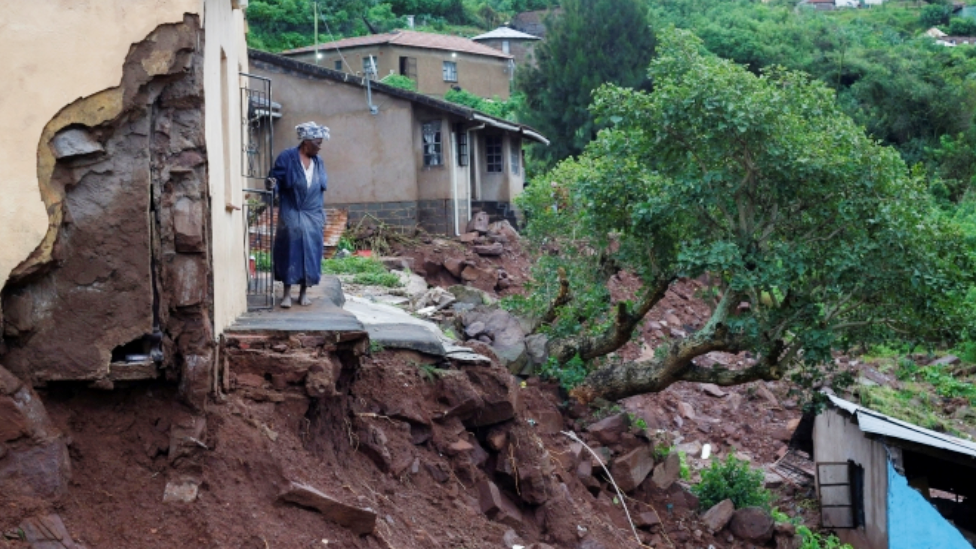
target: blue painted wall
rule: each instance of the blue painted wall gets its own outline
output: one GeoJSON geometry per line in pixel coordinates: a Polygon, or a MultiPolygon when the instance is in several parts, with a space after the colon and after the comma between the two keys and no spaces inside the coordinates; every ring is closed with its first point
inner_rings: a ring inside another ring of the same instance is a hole
{"type": "Polygon", "coordinates": [[[908,486],[907,479],[896,472],[888,461],[888,525],[889,549],[972,549],[972,547],[952,524],[942,517],[933,505],[928,502],[919,492],[908,486]]]}

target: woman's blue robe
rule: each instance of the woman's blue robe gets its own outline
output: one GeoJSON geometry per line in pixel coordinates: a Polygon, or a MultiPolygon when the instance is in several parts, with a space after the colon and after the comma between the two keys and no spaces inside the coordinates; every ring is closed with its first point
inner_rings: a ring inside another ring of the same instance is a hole
{"type": "Polygon", "coordinates": [[[274,244],[274,278],[286,284],[300,284],[311,286],[319,283],[321,275],[321,262],[323,255],[323,230],[325,222],[325,214],[323,208],[323,193],[327,187],[327,175],[322,160],[317,156],[311,158],[316,167],[311,185],[307,185],[298,147],[282,151],[269,175],[277,180],[280,199],[279,217],[274,244]]]}

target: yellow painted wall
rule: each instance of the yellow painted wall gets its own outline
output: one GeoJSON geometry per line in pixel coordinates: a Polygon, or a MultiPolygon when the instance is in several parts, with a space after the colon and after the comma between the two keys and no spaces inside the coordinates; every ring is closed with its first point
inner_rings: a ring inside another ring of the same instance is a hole
{"type": "Polygon", "coordinates": [[[242,10],[232,8],[232,0],[205,0],[204,90],[206,107],[205,118],[212,223],[213,303],[214,334],[218,335],[241,314],[246,311],[247,272],[245,254],[243,209],[243,189],[245,185],[262,188],[262,182],[245,182],[242,176],[241,145],[241,82],[240,73],[249,71],[245,38],[245,23],[242,10]],[[222,78],[221,71],[226,71],[222,78]]]}
{"type": "MultiPolygon", "coordinates": [[[[185,12],[198,13],[202,5],[201,0],[163,0],[135,3],[128,0],[46,0],[42,2],[6,1],[0,11],[0,74],[4,75],[4,90],[0,97],[0,177],[0,234],[4,235],[4,243],[0,248],[0,289],[5,284],[12,270],[39,245],[47,232],[48,218],[39,190],[37,149],[45,125],[64,107],[76,100],[119,85],[125,58],[131,44],[140,41],[160,24],[181,22],[185,12]]],[[[106,112],[107,119],[115,113],[106,112]]]]}
{"type": "MultiPolygon", "coordinates": [[[[231,113],[239,112],[238,68],[246,70],[247,63],[242,10],[232,10],[232,0],[157,0],[137,3],[130,0],[46,0],[39,2],[9,0],[0,9],[0,74],[4,74],[4,91],[0,96],[0,232],[6,239],[0,250],[0,289],[5,284],[11,272],[33,252],[46,236],[49,221],[38,185],[38,148],[45,125],[71,102],[120,85],[124,61],[131,45],[142,40],[159,25],[181,22],[185,13],[200,15],[206,30],[205,60],[206,128],[211,194],[213,198],[214,300],[215,334],[246,309],[246,274],[243,256],[243,226],[240,212],[224,213],[224,160],[220,121],[220,47],[227,53],[230,88],[231,113]]],[[[240,186],[240,150],[232,142],[239,137],[239,123],[230,124],[232,182],[240,186]]],[[[86,120],[92,125],[114,117],[122,102],[108,95],[102,120],[86,120]]]]}

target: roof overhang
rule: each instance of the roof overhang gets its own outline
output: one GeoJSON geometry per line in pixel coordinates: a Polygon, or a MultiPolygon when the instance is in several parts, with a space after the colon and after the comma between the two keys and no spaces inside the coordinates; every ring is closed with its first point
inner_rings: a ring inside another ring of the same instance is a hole
{"type": "Polygon", "coordinates": [[[891,439],[898,440],[957,453],[976,458],[976,443],[927,429],[880,413],[832,395],[827,395],[832,405],[845,411],[855,418],[861,431],[865,433],[891,439]]]}

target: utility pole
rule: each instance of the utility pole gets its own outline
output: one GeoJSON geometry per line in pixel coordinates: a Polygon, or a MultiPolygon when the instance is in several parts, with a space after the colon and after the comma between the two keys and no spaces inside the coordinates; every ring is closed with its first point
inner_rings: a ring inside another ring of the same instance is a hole
{"type": "Polygon", "coordinates": [[[314,25],[314,35],[315,57],[315,63],[318,65],[321,58],[321,55],[319,51],[318,26],[318,1],[316,0],[313,3],[314,25]]]}

